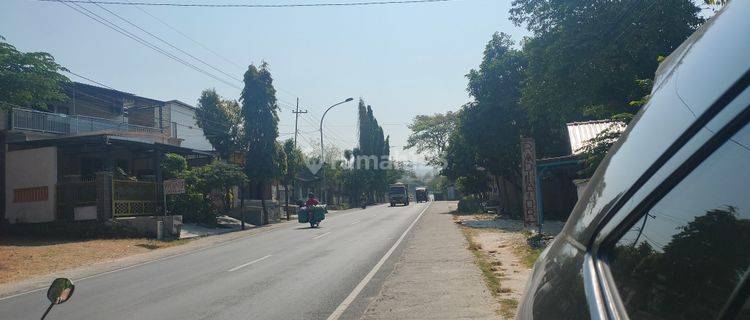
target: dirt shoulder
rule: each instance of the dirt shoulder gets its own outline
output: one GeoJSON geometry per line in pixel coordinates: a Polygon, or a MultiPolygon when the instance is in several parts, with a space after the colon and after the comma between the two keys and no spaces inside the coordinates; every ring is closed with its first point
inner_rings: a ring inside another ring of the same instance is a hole
{"type": "MultiPolygon", "coordinates": [[[[511,319],[515,316],[519,302],[523,295],[526,283],[531,273],[531,269],[542,249],[531,249],[526,242],[526,238],[530,233],[524,230],[522,221],[505,219],[496,215],[481,214],[463,215],[454,214],[453,219],[461,228],[469,243],[469,250],[473,252],[476,263],[482,272],[485,283],[498,303],[499,312],[503,317],[511,319]]],[[[550,221],[545,223],[544,234],[555,235],[561,231],[564,223],[557,221],[550,221]]]]}
{"type": "Polygon", "coordinates": [[[26,246],[11,243],[20,239],[7,239],[4,235],[0,241],[0,274],[3,279],[0,283],[0,300],[20,293],[39,290],[45,290],[57,275],[64,274],[74,281],[119,269],[126,268],[192,252],[223,244],[297,223],[295,220],[235,232],[187,240],[176,240],[169,243],[150,239],[105,239],[49,243],[42,240],[27,239],[26,246]],[[72,255],[78,257],[68,259],[72,255]]]}
{"type": "Polygon", "coordinates": [[[149,239],[112,239],[78,240],[36,239],[10,236],[0,239],[0,285],[36,276],[48,274],[57,271],[87,265],[104,261],[109,261],[132,255],[144,253],[154,250],[184,244],[188,240],[160,241],[149,239]]]}

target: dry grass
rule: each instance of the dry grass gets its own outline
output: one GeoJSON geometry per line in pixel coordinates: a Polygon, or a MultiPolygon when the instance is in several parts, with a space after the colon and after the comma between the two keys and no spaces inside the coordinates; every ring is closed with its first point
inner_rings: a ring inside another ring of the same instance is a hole
{"type": "Polygon", "coordinates": [[[30,277],[48,274],[61,270],[104,261],[109,261],[131,255],[147,252],[152,250],[184,244],[190,240],[160,241],[149,239],[103,239],[71,241],[72,240],[35,239],[20,237],[5,237],[0,240],[0,284],[22,280],[30,277]]]}
{"type": "Polygon", "coordinates": [[[526,251],[523,255],[521,259],[522,264],[528,268],[532,268],[534,264],[538,259],[540,255],[543,250],[542,248],[536,249],[526,248],[526,251]]]}
{"type": "Polygon", "coordinates": [[[501,261],[493,261],[481,250],[482,246],[474,240],[475,230],[465,227],[460,227],[468,242],[468,248],[473,254],[475,258],[475,262],[481,271],[483,278],[491,293],[498,301],[500,305],[498,312],[505,319],[509,319],[514,318],[518,302],[514,299],[509,299],[501,298],[501,294],[507,293],[511,291],[509,288],[503,288],[501,285],[501,278],[503,274],[499,272],[497,266],[502,265],[501,261]]]}
{"type": "Polygon", "coordinates": [[[502,308],[504,310],[512,310],[514,311],[510,311],[502,312],[503,316],[505,316],[507,320],[508,319],[515,317],[515,310],[517,310],[518,306],[518,300],[510,298],[504,298],[499,300],[502,308]]]}

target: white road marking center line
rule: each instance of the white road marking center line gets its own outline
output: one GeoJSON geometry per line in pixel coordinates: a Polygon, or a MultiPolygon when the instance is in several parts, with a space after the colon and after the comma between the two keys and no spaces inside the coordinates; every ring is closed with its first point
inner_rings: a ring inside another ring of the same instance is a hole
{"type": "Polygon", "coordinates": [[[246,263],[233,268],[228,270],[228,272],[232,272],[240,269],[244,267],[248,266],[266,259],[270,257],[271,257],[271,255],[267,255],[263,257],[262,257],[246,263]]]}
{"type": "Polygon", "coordinates": [[[314,237],[311,239],[318,239],[323,237],[331,233],[332,232],[328,232],[321,234],[314,237]]]}

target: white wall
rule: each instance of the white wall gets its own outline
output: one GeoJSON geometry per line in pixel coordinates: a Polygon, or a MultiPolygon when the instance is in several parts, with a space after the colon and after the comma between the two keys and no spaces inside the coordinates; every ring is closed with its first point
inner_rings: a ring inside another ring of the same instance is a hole
{"type": "Polygon", "coordinates": [[[168,102],[168,109],[170,112],[171,121],[178,124],[174,128],[170,128],[173,133],[176,128],[177,138],[184,139],[181,144],[182,147],[185,147],[198,150],[208,151],[213,149],[211,145],[205,137],[201,128],[196,123],[194,110],[188,107],[172,102],[168,102]]]}
{"type": "Polygon", "coordinates": [[[6,217],[10,223],[48,222],[55,220],[55,208],[57,173],[57,147],[46,147],[36,149],[13,151],[7,152],[6,165],[6,217]],[[38,187],[48,186],[48,199],[44,201],[14,203],[14,189],[38,187]]]}

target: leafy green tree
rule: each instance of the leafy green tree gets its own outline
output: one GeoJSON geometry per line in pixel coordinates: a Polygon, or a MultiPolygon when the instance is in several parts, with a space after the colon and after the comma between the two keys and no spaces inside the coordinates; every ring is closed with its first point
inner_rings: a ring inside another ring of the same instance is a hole
{"type": "Polygon", "coordinates": [[[6,42],[4,38],[0,36],[0,89],[0,104],[9,104],[21,106],[28,106],[36,109],[47,110],[48,103],[64,101],[68,99],[62,87],[71,80],[58,72],[67,70],[56,62],[51,54],[43,52],[30,52],[26,53],[18,51],[14,46],[6,42]]]}
{"type": "Polygon", "coordinates": [[[207,201],[211,193],[216,192],[221,193],[224,204],[224,209],[227,210],[230,206],[230,200],[229,196],[233,187],[247,182],[247,178],[241,167],[216,160],[210,164],[192,169],[187,171],[183,174],[188,184],[192,185],[195,190],[203,195],[207,201]]]}
{"type": "Polygon", "coordinates": [[[444,158],[450,134],[454,130],[456,121],[456,113],[448,111],[444,114],[438,113],[431,115],[417,115],[408,127],[412,132],[407,139],[407,143],[404,149],[410,149],[414,148],[417,153],[423,154],[427,164],[438,167],[442,165],[442,158],[444,158]]]}
{"type": "Polygon", "coordinates": [[[187,222],[194,222],[215,224],[219,209],[211,198],[212,194],[220,193],[224,211],[230,209],[231,199],[231,188],[247,182],[247,178],[241,167],[216,160],[210,164],[192,169],[187,167],[187,162],[183,156],[168,152],[161,164],[165,178],[183,178],[186,182],[186,194],[172,196],[168,197],[168,208],[183,215],[187,222]]]}
{"type": "Polygon", "coordinates": [[[461,110],[458,114],[459,118],[457,125],[457,129],[451,134],[446,154],[445,164],[440,173],[445,176],[450,180],[456,182],[459,190],[466,194],[476,194],[484,192],[487,188],[487,184],[479,183],[487,181],[486,172],[480,169],[479,161],[477,157],[476,145],[467,140],[460,128],[464,126],[461,119],[465,111],[461,110]]]}
{"type": "Polygon", "coordinates": [[[474,142],[478,164],[497,177],[503,177],[520,189],[520,172],[519,168],[520,156],[519,137],[528,130],[525,110],[518,103],[527,62],[523,53],[513,48],[514,44],[508,35],[495,32],[484,50],[484,56],[478,70],[471,70],[467,76],[469,80],[467,90],[476,102],[466,105],[461,128],[465,139],[474,142]]]}
{"type": "Polygon", "coordinates": [[[449,179],[456,182],[461,191],[468,194],[479,194],[488,190],[489,174],[494,175],[501,198],[502,211],[514,213],[520,209],[520,203],[510,203],[511,196],[510,192],[520,192],[520,152],[519,137],[528,131],[526,111],[519,104],[522,86],[525,79],[524,74],[527,63],[524,53],[514,48],[514,43],[507,34],[495,33],[485,48],[483,59],[478,69],[469,71],[467,91],[475,100],[464,105],[456,116],[455,129],[448,142],[445,154],[446,162],[443,172],[449,179]],[[516,190],[508,190],[500,185],[501,178],[516,190]]]}
{"type": "Polygon", "coordinates": [[[289,204],[289,191],[294,182],[297,173],[302,167],[304,163],[304,155],[300,149],[295,146],[294,140],[290,138],[284,141],[283,146],[283,150],[286,156],[287,168],[282,178],[285,188],[285,202],[288,207],[289,204]]]}
{"type": "Polygon", "coordinates": [[[188,169],[187,163],[186,159],[182,156],[174,153],[167,153],[162,161],[160,165],[161,165],[164,177],[166,179],[178,178],[184,172],[188,169]]]}
{"type": "Polygon", "coordinates": [[[245,171],[250,180],[255,184],[255,198],[261,200],[263,211],[264,223],[268,223],[268,215],[263,191],[270,181],[279,176],[279,154],[276,140],[278,136],[278,109],[272,77],[267,63],[263,62],[259,68],[254,65],[250,65],[244,75],[244,87],[240,99],[242,106],[241,112],[244,120],[244,141],[247,146],[245,171]]]}
{"type": "Polygon", "coordinates": [[[524,42],[523,50],[528,62],[520,101],[528,115],[531,132],[537,143],[537,151],[541,157],[562,155],[569,152],[564,127],[566,122],[606,118],[625,112],[636,112],[628,103],[645,95],[643,87],[637,84],[636,79],[650,79],[659,63],[653,58],[660,55],[666,56],[681,44],[704,20],[699,16],[700,8],[692,0],[671,0],[647,2],[635,0],[616,1],[602,0],[514,0],[510,19],[518,25],[524,25],[535,35],[524,42]]]}
{"type": "Polygon", "coordinates": [[[198,125],[203,131],[207,139],[218,153],[222,159],[228,160],[231,154],[240,148],[240,144],[241,136],[240,129],[241,120],[239,103],[233,100],[225,100],[220,97],[214,89],[206,89],[201,93],[196,110],[196,121],[198,125]]]}

